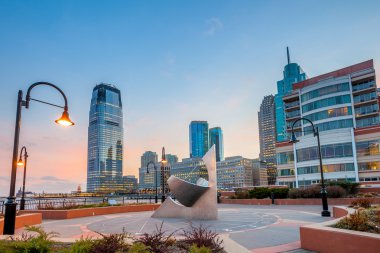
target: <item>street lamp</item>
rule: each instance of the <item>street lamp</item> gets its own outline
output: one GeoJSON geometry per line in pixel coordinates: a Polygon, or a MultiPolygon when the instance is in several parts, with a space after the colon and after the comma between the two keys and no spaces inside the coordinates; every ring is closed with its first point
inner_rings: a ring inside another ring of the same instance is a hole
{"type": "Polygon", "coordinates": [[[19,139],[21,123],[21,112],[23,105],[27,110],[29,107],[30,100],[65,109],[64,110],[61,117],[55,121],[58,124],[66,126],[71,126],[75,124],[70,120],[68,112],[68,106],[67,99],[65,95],[62,90],[53,84],[46,82],[36,82],[28,88],[25,101],[23,98],[23,94],[22,90],[18,90],[17,108],[16,115],[15,130],[13,150],[12,164],[11,177],[10,188],[10,192],[5,205],[4,225],[3,234],[13,235],[15,230],[16,209],[15,192],[16,175],[19,144],[19,139]],[[60,92],[64,99],[65,105],[61,106],[53,104],[43,101],[31,98],[30,95],[31,91],[34,87],[44,85],[49,86],[55,89],[60,92]]]}
{"type": "Polygon", "coordinates": [[[26,172],[27,162],[28,154],[25,146],[23,146],[20,152],[20,156],[18,161],[17,164],[19,166],[23,166],[24,168],[23,179],[22,196],[20,203],[20,210],[24,210],[25,208],[25,186],[26,172]],[[22,156],[24,150],[24,161],[22,160],[22,156]]]}
{"type": "Polygon", "coordinates": [[[301,120],[305,120],[309,122],[311,124],[313,131],[314,137],[317,137],[318,149],[319,161],[320,165],[321,181],[321,194],[323,210],[322,209],[321,215],[325,217],[330,217],[331,215],[328,209],[327,194],[326,188],[324,182],[324,176],[323,169],[321,152],[320,139],[318,128],[319,127],[315,127],[312,121],[306,118],[302,117],[293,122],[291,130],[292,133],[292,137],[290,143],[295,143],[299,142],[296,137],[294,131],[294,127],[297,122],[301,120]]]}
{"type": "Polygon", "coordinates": [[[149,174],[149,165],[152,164],[153,164],[155,173],[155,203],[158,203],[158,198],[157,183],[157,168],[154,162],[153,161],[149,161],[151,162],[148,162],[147,167],[147,174],[149,174]]]}
{"type": "Polygon", "coordinates": [[[164,202],[166,198],[165,197],[165,177],[164,164],[168,163],[167,162],[165,153],[165,149],[163,146],[162,150],[162,154],[161,167],[161,174],[162,196],[161,203],[163,203],[164,202]]]}

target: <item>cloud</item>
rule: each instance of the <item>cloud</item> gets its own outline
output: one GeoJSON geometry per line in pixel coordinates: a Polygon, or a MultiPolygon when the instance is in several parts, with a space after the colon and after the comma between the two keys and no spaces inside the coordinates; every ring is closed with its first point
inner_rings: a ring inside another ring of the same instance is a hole
{"type": "Polygon", "coordinates": [[[223,29],[223,24],[219,18],[213,17],[205,21],[206,25],[206,30],[204,31],[204,35],[208,36],[212,36],[216,34],[219,31],[223,29]]]}

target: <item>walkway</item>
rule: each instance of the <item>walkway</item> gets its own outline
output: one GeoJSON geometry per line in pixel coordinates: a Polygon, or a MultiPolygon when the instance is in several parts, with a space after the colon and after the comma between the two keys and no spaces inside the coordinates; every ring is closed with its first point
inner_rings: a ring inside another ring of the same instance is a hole
{"type": "MultiPolygon", "coordinates": [[[[197,225],[201,224],[209,227],[222,235],[227,248],[234,249],[235,252],[253,252],[259,253],[272,252],[308,252],[306,251],[295,250],[300,248],[299,228],[301,225],[326,221],[328,218],[324,218],[320,216],[320,206],[262,206],[240,205],[226,205],[222,204],[218,206],[219,214],[219,219],[215,221],[192,221],[193,225],[197,225]]],[[[163,222],[163,229],[169,233],[174,232],[178,237],[181,233],[181,229],[185,228],[189,226],[189,221],[181,219],[158,219],[150,218],[152,212],[142,212],[138,213],[125,213],[65,220],[45,220],[41,226],[47,231],[54,231],[60,233],[60,239],[66,241],[88,236],[98,237],[100,233],[108,234],[111,233],[120,233],[124,230],[129,233],[136,235],[153,231],[163,222]]],[[[20,234],[22,230],[16,232],[20,234]]]]}

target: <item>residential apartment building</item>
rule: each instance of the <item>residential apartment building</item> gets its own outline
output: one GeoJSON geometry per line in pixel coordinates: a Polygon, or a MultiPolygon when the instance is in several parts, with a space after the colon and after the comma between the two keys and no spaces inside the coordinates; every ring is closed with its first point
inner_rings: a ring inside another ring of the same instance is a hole
{"type": "MultiPolygon", "coordinates": [[[[292,130],[293,123],[302,117],[311,120],[318,129],[320,136],[324,175],[326,180],[365,181],[380,181],[380,131],[379,102],[373,60],[367,61],[309,79],[294,84],[292,91],[283,97],[287,136],[289,137],[292,130]]],[[[313,134],[313,128],[309,122],[301,120],[294,125],[294,131],[299,141],[293,145],[286,141],[276,143],[278,178],[278,184],[294,187],[305,186],[320,182],[320,172],[318,156],[317,141],[313,134]]]]}

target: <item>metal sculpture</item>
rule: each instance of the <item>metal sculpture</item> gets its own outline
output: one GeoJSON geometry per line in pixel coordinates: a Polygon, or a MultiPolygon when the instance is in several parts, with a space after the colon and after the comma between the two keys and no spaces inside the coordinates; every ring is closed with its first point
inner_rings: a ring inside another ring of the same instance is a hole
{"type": "Polygon", "coordinates": [[[153,218],[182,218],[189,219],[210,220],[217,219],[217,211],[216,166],[216,159],[215,144],[205,155],[202,159],[205,163],[208,173],[209,181],[205,180],[198,180],[197,184],[193,184],[184,180],[178,178],[172,175],[167,181],[172,194],[176,200],[169,196],[152,215],[153,218]]]}

